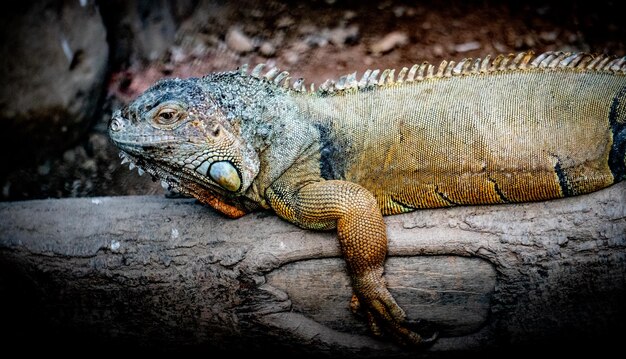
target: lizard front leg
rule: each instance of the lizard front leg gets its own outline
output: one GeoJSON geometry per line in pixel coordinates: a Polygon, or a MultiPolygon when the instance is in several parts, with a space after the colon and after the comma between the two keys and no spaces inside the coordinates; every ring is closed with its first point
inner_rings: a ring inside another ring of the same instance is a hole
{"type": "Polygon", "coordinates": [[[321,230],[336,228],[343,256],[346,261],[357,301],[354,306],[358,306],[367,314],[371,331],[377,335],[381,335],[381,329],[392,335],[398,342],[405,344],[422,344],[429,341],[405,327],[405,313],[398,305],[388,290],[382,275],[387,249],[386,227],[381,212],[373,195],[360,185],[351,182],[335,180],[329,180],[309,183],[299,188],[294,188],[285,181],[276,183],[266,191],[266,196],[271,206],[279,216],[304,228],[321,230]]]}

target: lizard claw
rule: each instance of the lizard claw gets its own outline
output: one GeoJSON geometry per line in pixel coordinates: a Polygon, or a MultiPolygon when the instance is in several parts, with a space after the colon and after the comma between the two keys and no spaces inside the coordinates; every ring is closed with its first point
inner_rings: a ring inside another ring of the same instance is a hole
{"type": "Polygon", "coordinates": [[[439,331],[435,331],[429,338],[422,338],[422,344],[430,344],[435,342],[439,337],[439,331]]]}
{"type": "Polygon", "coordinates": [[[433,332],[429,337],[425,337],[410,329],[404,325],[406,323],[393,323],[392,326],[388,327],[388,331],[395,340],[398,343],[405,346],[417,348],[422,348],[429,345],[433,343],[438,339],[439,335],[438,331],[433,332]]]}
{"type": "Polygon", "coordinates": [[[365,297],[361,300],[355,292],[350,302],[350,307],[353,313],[363,312],[367,318],[369,328],[371,333],[377,337],[391,336],[395,342],[405,346],[416,347],[423,347],[433,343],[439,338],[439,332],[435,331],[427,338],[408,328],[409,323],[405,319],[405,313],[397,304],[389,292],[386,289],[377,291],[378,297],[374,298],[365,297]]]}

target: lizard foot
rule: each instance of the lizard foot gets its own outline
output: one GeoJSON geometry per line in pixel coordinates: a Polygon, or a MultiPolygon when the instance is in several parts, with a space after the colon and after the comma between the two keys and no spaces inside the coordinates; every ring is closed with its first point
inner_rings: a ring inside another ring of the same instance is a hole
{"type": "Polygon", "coordinates": [[[439,331],[428,329],[429,325],[423,325],[419,322],[415,323],[410,323],[403,319],[399,321],[390,317],[386,308],[379,312],[380,306],[376,304],[377,309],[369,309],[362,307],[357,295],[353,294],[350,304],[351,311],[356,314],[361,314],[366,316],[370,332],[376,337],[382,338],[388,335],[392,337],[394,341],[404,346],[423,347],[433,343],[439,338],[439,331]],[[426,337],[424,335],[418,334],[417,330],[410,329],[409,326],[414,327],[425,327],[426,332],[430,332],[430,336],[426,337]]]}

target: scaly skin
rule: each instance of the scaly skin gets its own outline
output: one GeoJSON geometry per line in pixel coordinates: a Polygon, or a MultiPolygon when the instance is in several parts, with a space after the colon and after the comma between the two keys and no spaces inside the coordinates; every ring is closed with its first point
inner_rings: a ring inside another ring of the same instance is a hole
{"type": "Polygon", "coordinates": [[[305,91],[300,80],[291,88],[288,73],[271,70],[262,76],[260,68],[212,74],[202,78],[162,80],[122,110],[115,113],[110,124],[110,135],[125,160],[163,181],[164,186],[197,198],[233,219],[260,208],[272,209],[282,218],[306,229],[326,230],[335,228],[352,281],[354,296],[351,307],[364,311],[374,334],[388,334],[401,344],[418,345],[431,342],[408,328],[405,315],[387,289],[382,274],[388,244],[383,216],[419,209],[471,204],[509,203],[542,200],[582,194],[603,188],[626,178],[626,60],[583,54],[548,53],[537,56],[531,53],[443,63],[437,68],[427,64],[395,72],[367,72],[358,82],[354,74],[340,78],[336,84],[326,82],[316,91],[305,91]]]}

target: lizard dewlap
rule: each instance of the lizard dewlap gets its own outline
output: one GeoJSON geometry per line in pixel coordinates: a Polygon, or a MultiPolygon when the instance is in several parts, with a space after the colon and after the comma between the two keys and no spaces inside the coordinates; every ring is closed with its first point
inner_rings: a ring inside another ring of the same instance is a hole
{"type": "Polygon", "coordinates": [[[250,73],[246,66],[236,71],[213,73],[201,78],[161,80],[113,116],[109,128],[110,137],[120,149],[123,159],[164,182],[167,187],[196,198],[234,219],[257,209],[270,209],[286,220],[304,228],[326,230],[335,228],[352,282],[356,306],[365,313],[374,334],[387,336],[402,344],[417,345],[432,341],[409,329],[405,315],[388,290],[382,275],[387,248],[386,228],[382,217],[424,208],[537,201],[584,194],[609,186],[626,178],[626,58],[580,53],[551,52],[538,55],[525,53],[443,62],[438,66],[424,63],[398,70],[366,71],[359,79],[355,73],[308,88],[302,80],[292,81],[288,73],[258,65],[250,73]]]}

